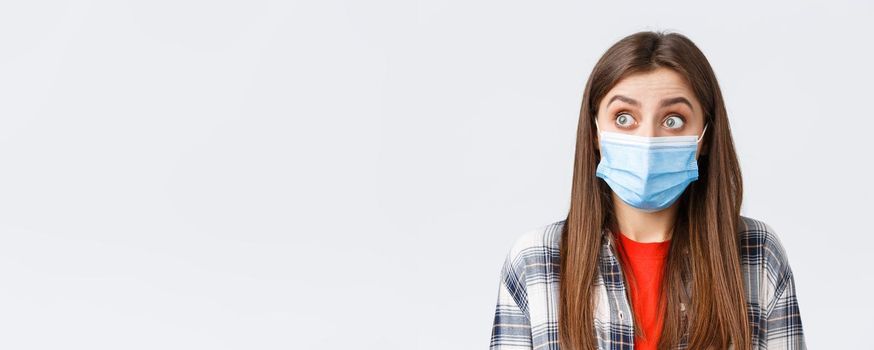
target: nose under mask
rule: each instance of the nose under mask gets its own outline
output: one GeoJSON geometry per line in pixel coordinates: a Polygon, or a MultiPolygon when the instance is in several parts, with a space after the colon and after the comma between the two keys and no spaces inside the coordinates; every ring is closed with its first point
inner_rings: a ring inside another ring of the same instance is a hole
{"type": "Polygon", "coordinates": [[[599,135],[599,143],[601,150],[601,159],[596,170],[596,176],[603,179],[624,202],[633,207],[646,212],[654,212],[667,208],[676,201],[690,183],[698,179],[698,164],[696,159],[697,145],[703,137],[708,125],[706,124],[701,135],[651,137],[632,135],[614,132],[600,131],[596,119],[599,135]]]}

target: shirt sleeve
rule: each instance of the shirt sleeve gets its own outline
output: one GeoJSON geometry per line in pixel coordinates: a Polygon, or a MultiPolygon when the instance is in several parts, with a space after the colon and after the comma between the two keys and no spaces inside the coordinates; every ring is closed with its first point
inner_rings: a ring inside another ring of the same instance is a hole
{"type": "Polygon", "coordinates": [[[793,350],[802,350],[806,349],[799,307],[796,295],[794,277],[790,268],[787,265],[787,269],[777,288],[776,293],[777,296],[771,304],[766,314],[764,332],[766,336],[766,348],[770,350],[780,349],[793,350]]]}
{"type": "Polygon", "coordinates": [[[509,350],[532,349],[532,343],[530,319],[527,308],[527,292],[525,287],[524,276],[515,266],[517,265],[512,252],[506,256],[502,269],[499,286],[498,295],[491,335],[490,350],[509,350]]]}

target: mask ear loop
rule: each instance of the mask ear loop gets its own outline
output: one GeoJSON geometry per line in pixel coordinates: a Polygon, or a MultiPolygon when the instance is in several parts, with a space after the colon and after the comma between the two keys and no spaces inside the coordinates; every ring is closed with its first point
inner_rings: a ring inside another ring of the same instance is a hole
{"type": "Polygon", "coordinates": [[[696,141],[696,143],[699,143],[702,138],[703,140],[703,137],[706,132],[707,128],[709,125],[709,123],[706,123],[701,135],[699,137],[696,141]]]}

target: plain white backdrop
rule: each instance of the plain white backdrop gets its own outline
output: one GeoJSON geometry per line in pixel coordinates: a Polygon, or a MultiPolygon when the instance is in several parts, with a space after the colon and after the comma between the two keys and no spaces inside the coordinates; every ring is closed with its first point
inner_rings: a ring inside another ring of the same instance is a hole
{"type": "Polygon", "coordinates": [[[338,1],[47,1],[5,2],[0,5],[0,349],[482,349],[488,347],[501,263],[512,242],[523,232],[564,218],[568,209],[576,128],[583,87],[596,60],[615,41],[638,30],[670,30],[689,36],[708,57],[722,86],[745,181],[743,214],[765,221],[778,232],[793,266],[808,345],[814,349],[871,349],[874,309],[872,263],[872,102],[874,7],[870,2],[756,2],[703,6],[698,2],[338,1]]]}

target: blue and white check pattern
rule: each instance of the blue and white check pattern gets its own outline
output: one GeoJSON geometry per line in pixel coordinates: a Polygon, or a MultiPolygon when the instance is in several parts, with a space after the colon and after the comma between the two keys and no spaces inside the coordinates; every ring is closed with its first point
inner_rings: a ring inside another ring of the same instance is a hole
{"type": "MultiPolygon", "coordinates": [[[[558,350],[558,304],[561,232],[565,219],[531,230],[517,238],[506,258],[502,269],[489,350],[514,350],[519,349],[558,350]]],[[[742,271],[744,275],[747,308],[751,326],[753,349],[806,349],[793,275],[785,250],[771,227],[759,220],[741,216],[742,224],[739,228],[742,271]]],[[[633,349],[633,326],[620,265],[611,248],[613,244],[609,230],[603,231],[598,275],[594,326],[598,339],[598,348],[604,350],[633,349]]],[[[685,349],[687,333],[677,349],[685,349]]],[[[685,305],[681,305],[681,310],[685,311],[685,305]]]]}

